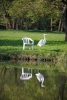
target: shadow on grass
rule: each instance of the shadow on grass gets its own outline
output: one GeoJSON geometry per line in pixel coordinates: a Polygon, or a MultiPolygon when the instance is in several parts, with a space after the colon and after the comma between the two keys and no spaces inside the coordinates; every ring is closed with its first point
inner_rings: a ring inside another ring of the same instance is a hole
{"type": "Polygon", "coordinates": [[[0,46],[21,46],[22,45],[22,41],[20,40],[0,40],[0,46]]]}
{"type": "Polygon", "coordinates": [[[56,49],[50,51],[61,52],[62,50],[61,49],[55,50],[56,49]]]}
{"type": "MultiPolygon", "coordinates": [[[[5,39],[7,40],[0,40],[0,46],[22,46],[23,45],[23,41],[21,40],[11,40],[5,39]]],[[[37,45],[38,41],[36,40],[34,40],[34,45],[37,45]]]]}
{"type": "Polygon", "coordinates": [[[46,34],[50,33],[50,34],[54,33],[59,34],[63,34],[63,32],[56,31],[44,30],[22,30],[25,32],[32,32],[37,33],[35,32],[42,33],[46,33],[46,34]]]}
{"type": "MultiPolygon", "coordinates": [[[[20,40],[11,40],[5,39],[7,40],[0,40],[0,46],[22,46],[23,42],[20,40]]],[[[48,41],[47,40],[46,45],[50,45],[48,46],[53,45],[51,46],[56,45],[61,45],[66,43],[63,41],[48,41]]],[[[40,41],[34,40],[34,41],[34,45],[38,45],[36,44],[40,41]]]]}
{"type": "Polygon", "coordinates": [[[59,45],[66,44],[66,42],[64,41],[46,41],[48,42],[45,44],[49,45],[53,45],[51,46],[55,45],[59,45]]]}

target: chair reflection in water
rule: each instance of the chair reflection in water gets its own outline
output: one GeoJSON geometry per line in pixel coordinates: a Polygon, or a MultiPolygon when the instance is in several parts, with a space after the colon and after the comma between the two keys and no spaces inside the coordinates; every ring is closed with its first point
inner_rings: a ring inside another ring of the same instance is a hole
{"type": "Polygon", "coordinates": [[[32,70],[31,68],[30,72],[24,72],[24,68],[22,68],[22,73],[20,77],[20,80],[30,80],[28,79],[32,78],[32,70]]]}
{"type": "Polygon", "coordinates": [[[23,39],[22,37],[23,45],[23,50],[24,50],[26,45],[31,46],[32,50],[33,50],[34,43],[34,39],[33,41],[32,39],[28,37],[24,37],[23,39]]]}

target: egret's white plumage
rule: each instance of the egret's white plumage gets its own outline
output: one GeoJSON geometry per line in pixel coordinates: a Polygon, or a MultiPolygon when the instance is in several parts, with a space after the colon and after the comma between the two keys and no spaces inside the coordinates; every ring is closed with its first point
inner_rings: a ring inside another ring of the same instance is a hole
{"type": "Polygon", "coordinates": [[[44,84],[44,77],[41,73],[37,72],[39,73],[35,74],[39,82],[41,82],[41,87],[44,87],[43,82],[44,84]]]}
{"type": "Polygon", "coordinates": [[[41,46],[45,45],[46,41],[45,35],[47,34],[44,34],[44,39],[41,39],[38,43],[37,45],[41,47],[41,46]]]}

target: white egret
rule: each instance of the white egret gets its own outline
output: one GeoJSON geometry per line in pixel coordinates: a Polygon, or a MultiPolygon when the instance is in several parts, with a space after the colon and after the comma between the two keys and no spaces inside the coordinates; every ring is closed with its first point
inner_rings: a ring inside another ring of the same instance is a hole
{"type": "Polygon", "coordinates": [[[44,39],[41,39],[38,43],[37,45],[41,47],[41,46],[45,45],[46,41],[45,35],[47,34],[44,34],[44,39]]]}
{"type": "Polygon", "coordinates": [[[35,74],[39,82],[41,82],[41,87],[46,87],[43,85],[44,81],[44,77],[41,73],[37,72],[39,73],[35,74]]]}

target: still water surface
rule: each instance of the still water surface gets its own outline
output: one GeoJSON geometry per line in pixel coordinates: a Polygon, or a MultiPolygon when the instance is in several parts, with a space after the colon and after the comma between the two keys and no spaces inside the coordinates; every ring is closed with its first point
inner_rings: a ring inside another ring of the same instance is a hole
{"type": "Polygon", "coordinates": [[[25,62],[20,63],[19,61],[17,62],[7,62],[3,61],[5,62],[0,62],[0,100],[67,100],[67,74],[66,67],[64,66],[59,66],[59,69],[57,65],[56,66],[54,65],[43,63],[42,62],[40,63],[36,62],[32,63],[27,62],[23,63],[25,62]],[[44,87],[41,87],[41,81],[40,83],[36,76],[37,73],[41,73],[39,74],[43,75],[44,80],[43,83],[44,87]],[[22,78],[26,78],[26,77],[29,79],[23,79],[19,78],[22,76],[22,78]],[[23,77],[22,74],[24,73],[27,73],[25,74],[24,75],[23,77]],[[28,78],[31,74],[32,76],[29,78],[28,78]]]}

